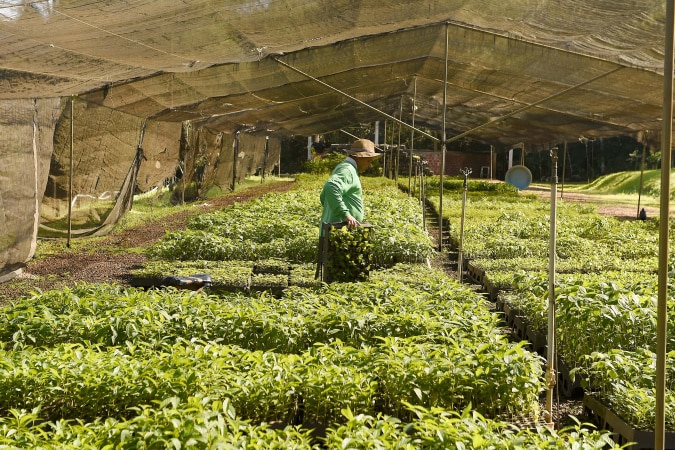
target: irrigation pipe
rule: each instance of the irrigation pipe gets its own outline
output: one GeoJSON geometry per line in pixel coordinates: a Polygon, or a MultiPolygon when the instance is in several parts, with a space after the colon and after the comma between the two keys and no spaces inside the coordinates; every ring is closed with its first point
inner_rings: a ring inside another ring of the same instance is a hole
{"type": "Polygon", "coordinates": [[[466,201],[468,186],[468,177],[472,172],[471,168],[465,167],[464,169],[460,169],[460,171],[464,176],[463,190],[462,203],[461,215],[460,230],[460,235],[458,253],[458,281],[462,283],[463,275],[463,250],[464,228],[465,219],[466,201]]]}
{"type": "Polygon", "coordinates": [[[417,83],[417,76],[415,76],[414,79],[413,97],[412,110],[412,124],[410,141],[409,158],[409,184],[408,188],[410,197],[413,195],[411,188],[411,182],[413,175],[412,167],[413,167],[414,138],[416,107],[417,83]]]}
{"type": "Polygon", "coordinates": [[[558,178],[557,176],[558,148],[552,148],[550,152],[552,160],[551,187],[550,197],[551,201],[550,210],[550,235],[549,262],[548,303],[548,323],[547,346],[547,368],[545,376],[547,387],[545,411],[545,418],[549,427],[553,429],[553,415],[552,411],[553,403],[553,392],[556,382],[557,377],[556,366],[556,354],[555,349],[556,345],[555,320],[555,286],[556,252],[557,188],[558,178]]]}

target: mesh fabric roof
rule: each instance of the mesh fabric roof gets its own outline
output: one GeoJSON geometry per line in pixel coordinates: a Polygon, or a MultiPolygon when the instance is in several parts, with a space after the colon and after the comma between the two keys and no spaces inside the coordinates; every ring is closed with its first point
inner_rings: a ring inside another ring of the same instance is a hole
{"type": "Polygon", "coordinates": [[[206,0],[44,1],[0,0],[0,65],[3,72],[0,99],[80,95],[82,99],[142,117],[165,121],[207,122],[209,128],[230,132],[245,126],[306,135],[335,130],[353,123],[377,120],[383,116],[274,61],[275,57],[397,118],[403,97],[405,122],[410,122],[413,97],[417,106],[415,123],[438,129],[442,122],[446,27],[449,36],[447,103],[447,129],[449,138],[595,78],[601,78],[470,135],[486,143],[553,143],[583,135],[604,136],[660,128],[664,27],[664,1],[565,0],[428,0],[411,2],[398,0],[328,1],[284,0],[220,1],[206,0]]]}
{"type": "Polygon", "coordinates": [[[651,0],[145,0],[0,0],[0,256],[0,280],[33,256],[38,227],[51,228],[72,208],[86,232],[104,230],[130,207],[133,191],[148,191],[180,173],[183,186],[232,186],[248,173],[269,171],[280,162],[280,135],[317,135],[360,123],[397,118],[427,127],[441,137],[444,116],[448,140],[465,136],[505,150],[518,142],[542,150],[566,140],[640,133],[655,142],[661,126],[665,3],[651,0]]]}

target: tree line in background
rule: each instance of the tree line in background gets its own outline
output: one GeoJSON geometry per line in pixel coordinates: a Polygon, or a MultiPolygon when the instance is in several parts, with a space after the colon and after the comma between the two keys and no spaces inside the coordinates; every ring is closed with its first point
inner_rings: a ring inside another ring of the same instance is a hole
{"type": "MultiPolygon", "coordinates": [[[[633,137],[622,136],[618,137],[589,139],[581,137],[577,142],[568,142],[566,152],[563,151],[564,143],[558,144],[558,176],[564,175],[567,181],[589,182],[603,175],[624,171],[641,170],[643,155],[643,145],[633,137]]],[[[305,171],[308,157],[308,141],[306,136],[291,136],[283,139],[281,145],[282,173],[299,173],[305,171]]],[[[375,129],[374,124],[364,124],[357,127],[324,134],[319,137],[320,141],[326,145],[335,144],[346,144],[357,138],[368,138],[374,141],[375,129]]],[[[531,170],[534,181],[544,181],[549,179],[551,174],[551,159],[549,150],[524,153],[524,164],[531,170]]],[[[413,134],[408,130],[403,129],[400,134],[400,144],[410,149],[411,136],[414,140],[414,149],[425,150],[439,150],[441,145],[420,133],[413,134]]],[[[470,152],[490,152],[490,146],[470,139],[464,139],[450,143],[447,150],[470,152]]],[[[387,123],[386,127],[379,127],[379,142],[398,146],[399,140],[398,126],[387,123]]],[[[645,147],[645,170],[660,168],[661,153],[645,147]]],[[[508,159],[508,151],[500,149],[496,151],[497,165],[505,164],[508,159]]],[[[513,164],[520,164],[522,149],[514,149],[513,164]]],[[[433,135],[434,131],[423,129],[433,135]]]]}
{"type": "MultiPolygon", "coordinates": [[[[567,152],[564,151],[564,144],[558,144],[558,176],[564,175],[567,181],[590,182],[603,175],[619,172],[641,170],[643,155],[643,145],[632,137],[623,136],[618,137],[590,139],[580,138],[579,142],[567,143],[567,152]]],[[[551,174],[551,159],[549,151],[539,151],[525,154],[525,164],[532,172],[533,180],[543,181],[549,179],[551,174]]],[[[645,155],[644,170],[660,168],[661,153],[644,147],[645,155]]]]}

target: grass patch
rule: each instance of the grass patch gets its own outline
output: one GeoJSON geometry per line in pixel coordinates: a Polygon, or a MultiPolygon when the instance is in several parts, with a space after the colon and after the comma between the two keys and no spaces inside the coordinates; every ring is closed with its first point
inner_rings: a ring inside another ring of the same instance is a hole
{"type": "MultiPolygon", "coordinates": [[[[642,189],[640,189],[641,181],[641,171],[627,171],[614,173],[602,176],[590,183],[564,183],[564,191],[583,193],[585,194],[602,196],[620,203],[635,203],[640,193],[642,202],[646,205],[654,206],[658,205],[661,189],[661,170],[646,170],[642,175],[642,189]]],[[[670,198],[673,199],[675,191],[671,188],[670,198]]],[[[671,187],[673,182],[672,175],[673,171],[671,169],[671,187]]],[[[544,184],[539,185],[543,187],[547,187],[550,185],[544,184]]]]}

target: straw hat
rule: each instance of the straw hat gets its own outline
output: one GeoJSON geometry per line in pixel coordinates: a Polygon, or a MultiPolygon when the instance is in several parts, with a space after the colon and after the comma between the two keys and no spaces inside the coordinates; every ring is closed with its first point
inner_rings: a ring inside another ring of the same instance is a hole
{"type": "Polygon", "coordinates": [[[375,152],[375,146],[373,142],[367,139],[360,139],[353,142],[350,149],[346,152],[352,157],[361,158],[376,158],[382,155],[379,153],[375,152]]]}

